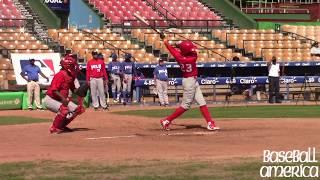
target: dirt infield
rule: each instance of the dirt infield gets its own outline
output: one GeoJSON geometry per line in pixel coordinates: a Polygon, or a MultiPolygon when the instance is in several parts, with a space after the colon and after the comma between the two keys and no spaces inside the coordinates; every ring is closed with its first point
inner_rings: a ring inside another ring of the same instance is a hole
{"type": "MultiPolygon", "coordinates": [[[[89,109],[82,115],[72,123],[70,127],[75,128],[75,132],[56,135],[49,135],[48,130],[50,123],[44,123],[21,125],[0,126],[0,162],[22,161],[33,160],[81,160],[117,162],[132,160],[201,160],[222,159],[236,157],[258,157],[262,156],[262,151],[266,149],[279,150],[305,149],[308,147],[313,147],[320,148],[320,119],[270,119],[266,120],[254,119],[230,119],[226,120],[218,119],[218,123],[223,130],[219,132],[208,133],[204,128],[205,124],[203,120],[177,120],[173,126],[173,130],[166,132],[160,130],[159,120],[157,119],[115,115],[108,112],[95,112],[89,109]]],[[[7,115],[39,117],[44,118],[52,118],[54,114],[47,111],[0,111],[0,118],[7,115]]]]}

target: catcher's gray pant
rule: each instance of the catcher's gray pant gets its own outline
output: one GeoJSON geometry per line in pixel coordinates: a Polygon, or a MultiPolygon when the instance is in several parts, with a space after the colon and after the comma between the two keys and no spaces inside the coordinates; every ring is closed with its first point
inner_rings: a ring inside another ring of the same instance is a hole
{"type": "Polygon", "coordinates": [[[132,78],[132,74],[124,74],[123,81],[123,92],[131,92],[132,78]]]}
{"type": "MultiPolygon", "coordinates": [[[[62,103],[54,99],[47,95],[46,95],[44,99],[43,98],[43,103],[46,108],[51,111],[55,113],[58,113],[61,105],[62,105],[62,103]]],[[[74,102],[70,101],[68,105],[68,108],[69,112],[74,112],[78,106],[74,102]]]]}
{"type": "Polygon", "coordinates": [[[203,106],[206,105],[206,102],[201,91],[199,83],[198,83],[196,78],[192,77],[188,77],[190,78],[183,78],[182,82],[183,90],[183,99],[181,105],[184,109],[188,109],[190,108],[193,101],[195,100],[199,105],[199,106],[203,106]]]}
{"type": "Polygon", "coordinates": [[[111,88],[112,86],[112,93],[116,93],[117,92],[119,93],[121,90],[121,80],[120,76],[115,74],[111,74],[111,79],[112,77],[113,81],[111,88]]]}
{"type": "Polygon", "coordinates": [[[157,79],[156,82],[156,87],[159,98],[159,99],[161,105],[168,104],[169,104],[167,91],[168,87],[168,82],[166,81],[162,81],[157,79]]]}
{"type": "Polygon", "coordinates": [[[104,86],[104,82],[103,78],[90,78],[90,87],[92,102],[92,104],[94,108],[98,108],[99,107],[99,101],[100,101],[101,106],[104,108],[106,108],[107,107],[106,102],[104,86]],[[98,102],[98,97],[99,95],[99,100],[98,102]]]}

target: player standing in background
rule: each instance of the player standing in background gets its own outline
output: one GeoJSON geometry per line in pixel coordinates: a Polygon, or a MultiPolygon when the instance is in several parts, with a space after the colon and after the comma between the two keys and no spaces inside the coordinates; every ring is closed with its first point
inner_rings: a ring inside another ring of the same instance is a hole
{"type": "Polygon", "coordinates": [[[174,113],[163,119],[160,122],[164,130],[170,130],[169,126],[173,120],[181,115],[190,108],[193,101],[196,100],[200,107],[200,110],[207,123],[207,129],[211,131],[215,130],[219,130],[220,128],[216,126],[215,121],[212,119],[207,107],[206,102],[204,98],[197,80],[198,72],[196,64],[197,59],[197,55],[196,48],[192,42],[187,40],[183,41],[178,45],[179,49],[172,47],[165,38],[164,34],[161,34],[161,39],[163,39],[165,45],[169,51],[173,56],[176,60],[180,67],[183,74],[182,87],[183,85],[183,99],[181,105],[176,109],[174,113]]]}
{"type": "Polygon", "coordinates": [[[43,109],[41,105],[40,98],[40,86],[38,82],[39,80],[39,74],[49,82],[49,78],[44,75],[41,70],[36,64],[35,66],[35,59],[31,59],[30,58],[29,63],[31,63],[23,68],[21,73],[20,74],[24,80],[25,79],[28,83],[27,84],[28,104],[28,108],[29,110],[33,110],[32,104],[33,100],[33,96],[35,101],[36,107],[37,109],[41,110],[43,109]]]}
{"type": "Polygon", "coordinates": [[[164,63],[164,60],[160,58],[159,61],[159,65],[155,68],[153,72],[156,88],[160,103],[160,106],[168,106],[169,104],[168,96],[167,92],[168,88],[168,72],[166,67],[164,63]]]}
{"type": "Polygon", "coordinates": [[[122,83],[123,89],[122,88],[123,104],[125,105],[127,104],[130,98],[131,93],[131,89],[133,74],[134,74],[135,66],[134,62],[131,61],[132,57],[132,55],[128,53],[126,53],[124,58],[125,58],[121,65],[121,71],[123,75],[122,83]]]}
{"type": "Polygon", "coordinates": [[[54,77],[44,99],[44,103],[47,109],[55,113],[57,113],[55,117],[52,125],[50,129],[50,133],[60,133],[64,131],[73,131],[66,126],[76,117],[84,112],[86,110],[83,106],[83,98],[78,96],[78,105],[77,105],[69,99],[69,91],[76,92],[76,90],[74,82],[76,77],[79,70],[78,64],[75,59],[74,60],[71,56],[67,56],[60,61],[61,69],[54,77]]]}
{"type": "Polygon", "coordinates": [[[108,65],[108,70],[110,74],[111,78],[109,79],[112,80],[112,91],[113,101],[116,103],[120,101],[121,89],[121,83],[120,72],[121,64],[118,60],[117,62],[117,55],[116,53],[112,53],[110,57],[112,58],[112,60],[108,65]]]}
{"type": "Polygon", "coordinates": [[[98,57],[98,53],[94,51],[92,53],[93,59],[92,59],[87,63],[86,74],[86,80],[90,87],[92,102],[92,104],[95,110],[98,110],[99,106],[99,102],[100,101],[100,104],[104,110],[108,109],[106,102],[105,93],[105,85],[108,81],[108,77],[106,71],[105,63],[103,59],[99,59],[98,57]],[[98,102],[98,95],[99,96],[99,100],[98,102]]]}

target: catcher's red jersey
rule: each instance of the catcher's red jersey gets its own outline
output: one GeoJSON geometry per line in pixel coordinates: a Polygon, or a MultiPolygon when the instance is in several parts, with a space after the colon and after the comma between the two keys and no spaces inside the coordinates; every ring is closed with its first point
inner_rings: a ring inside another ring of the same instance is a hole
{"type": "Polygon", "coordinates": [[[61,100],[54,92],[54,91],[58,91],[63,97],[67,98],[69,94],[69,90],[74,91],[75,87],[74,82],[75,78],[74,78],[68,74],[66,70],[60,70],[54,77],[49,88],[48,87],[47,95],[54,99],[59,101],[61,100]]]}
{"type": "Polygon", "coordinates": [[[183,56],[180,51],[173,47],[166,41],[164,41],[164,43],[169,51],[175,58],[181,69],[183,73],[183,77],[185,78],[192,77],[197,77],[198,73],[197,67],[196,65],[197,57],[197,53],[192,53],[186,56],[183,56]]]}

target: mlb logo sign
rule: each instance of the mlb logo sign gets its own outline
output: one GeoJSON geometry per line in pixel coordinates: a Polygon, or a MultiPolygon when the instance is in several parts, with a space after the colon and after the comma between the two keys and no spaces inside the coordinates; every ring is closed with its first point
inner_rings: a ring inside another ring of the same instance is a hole
{"type": "MultiPolygon", "coordinates": [[[[42,72],[50,72],[50,75],[48,76],[54,76],[56,73],[54,68],[53,61],[52,59],[45,59],[41,60],[39,59],[35,59],[35,65],[39,67],[40,68],[42,72]]],[[[20,59],[20,66],[21,70],[23,70],[25,66],[26,66],[30,64],[29,60],[22,59],[21,61],[20,59]]]]}
{"type": "Polygon", "coordinates": [[[58,53],[53,53],[33,54],[26,54],[15,53],[11,54],[12,63],[13,65],[17,83],[19,85],[24,85],[28,83],[22,78],[20,74],[25,66],[29,65],[30,64],[29,59],[35,59],[35,65],[36,65],[41,69],[42,73],[46,75],[49,79],[51,81],[47,82],[43,77],[39,75],[39,83],[45,85],[50,85],[54,75],[60,70],[60,54],[58,53]]]}

